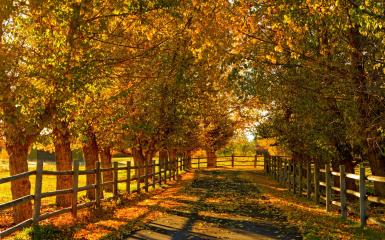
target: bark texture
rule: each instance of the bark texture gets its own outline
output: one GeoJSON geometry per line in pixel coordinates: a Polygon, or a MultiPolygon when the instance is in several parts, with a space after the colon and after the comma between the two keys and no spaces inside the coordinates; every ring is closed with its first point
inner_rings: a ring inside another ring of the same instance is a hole
{"type": "MultiPolygon", "coordinates": [[[[55,153],[56,167],[57,171],[61,171],[72,170],[72,154],[70,144],[70,135],[67,123],[61,122],[60,121],[54,129],[53,134],[54,132],[54,139],[55,153]]],[[[56,189],[59,190],[64,189],[68,189],[72,188],[72,175],[64,175],[62,176],[57,176],[56,189]]],[[[71,194],[61,194],[56,197],[56,202],[57,206],[62,207],[67,207],[71,206],[71,194]]]]}
{"type": "Polygon", "coordinates": [[[159,162],[161,167],[163,168],[164,166],[165,161],[167,161],[168,157],[168,151],[163,149],[162,148],[159,152],[159,162]]]}
{"type": "Polygon", "coordinates": [[[217,165],[217,157],[215,151],[211,150],[206,150],[207,162],[207,167],[210,168],[215,168],[217,165]]]}
{"type": "MultiPolygon", "coordinates": [[[[132,153],[135,166],[142,166],[145,164],[145,158],[143,154],[141,146],[137,146],[132,148],[132,153]]],[[[140,169],[136,169],[135,173],[137,177],[138,176],[143,176],[144,174],[144,168],[142,167],[140,169]]]]}
{"type": "MultiPolygon", "coordinates": [[[[15,142],[11,143],[7,142],[6,147],[9,157],[9,163],[10,175],[14,175],[28,171],[28,163],[27,161],[29,145],[28,143],[15,142]]],[[[24,196],[30,195],[31,185],[28,177],[11,182],[11,187],[12,199],[17,199],[24,196]]],[[[13,217],[14,223],[18,223],[32,217],[32,204],[30,201],[23,204],[18,205],[13,208],[13,217]]]]}
{"type": "MultiPolygon", "coordinates": [[[[110,147],[102,147],[100,151],[101,167],[104,168],[111,168],[112,166],[112,157],[110,149],[110,147]]],[[[113,172],[111,171],[106,171],[104,172],[103,173],[103,182],[108,182],[113,180],[113,172]]],[[[113,190],[113,186],[112,184],[110,185],[104,186],[104,190],[108,192],[112,192],[113,190]]]]}
{"type": "Polygon", "coordinates": [[[167,152],[169,152],[169,160],[170,160],[172,165],[171,165],[174,170],[176,167],[177,153],[177,149],[171,149],[167,152]]]}
{"type": "MultiPolygon", "coordinates": [[[[85,166],[86,170],[90,170],[95,169],[95,165],[98,160],[98,147],[95,134],[94,133],[91,128],[90,128],[87,133],[87,139],[86,143],[83,144],[83,151],[85,162],[85,166]]],[[[87,185],[95,184],[95,174],[88,174],[87,173],[86,178],[87,185]]],[[[86,197],[93,201],[95,198],[95,191],[96,190],[92,189],[87,191],[86,197]]]]}

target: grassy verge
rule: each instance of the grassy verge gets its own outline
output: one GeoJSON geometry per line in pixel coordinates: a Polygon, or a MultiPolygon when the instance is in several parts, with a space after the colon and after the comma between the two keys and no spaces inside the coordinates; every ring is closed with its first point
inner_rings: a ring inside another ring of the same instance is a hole
{"type": "Polygon", "coordinates": [[[328,213],[325,211],[324,206],[316,206],[313,201],[308,200],[304,197],[299,197],[294,195],[278,185],[276,182],[262,175],[258,175],[250,172],[243,172],[239,176],[244,179],[252,179],[256,184],[263,194],[262,203],[276,207],[282,211],[287,217],[289,223],[296,225],[302,233],[305,239],[368,239],[379,240],[385,238],[385,230],[375,225],[369,225],[367,228],[361,229],[357,218],[353,216],[349,216],[349,221],[343,221],[336,211],[328,213]]]}

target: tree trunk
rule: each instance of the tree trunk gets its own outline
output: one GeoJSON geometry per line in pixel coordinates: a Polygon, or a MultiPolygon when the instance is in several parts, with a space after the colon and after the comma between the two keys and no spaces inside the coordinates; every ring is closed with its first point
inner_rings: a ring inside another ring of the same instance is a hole
{"type": "MultiPolygon", "coordinates": [[[[86,170],[90,170],[95,169],[95,165],[98,160],[98,147],[95,134],[93,133],[92,129],[89,129],[87,133],[87,141],[83,146],[83,151],[85,162],[85,166],[86,170]]],[[[95,174],[88,174],[87,173],[86,178],[87,185],[95,184],[95,174]]],[[[87,194],[86,195],[90,200],[94,200],[95,198],[95,190],[93,189],[89,189],[91,190],[87,190],[87,194]]]]}
{"type": "Polygon", "coordinates": [[[167,152],[169,152],[169,159],[172,165],[171,165],[173,170],[175,167],[176,169],[175,164],[176,166],[177,154],[177,149],[173,148],[174,149],[171,149],[167,152]]]}
{"type": "MultiPolygon", "coordinates": [[[[143,156],[142,149],[141,147],[133,147],[132,149],[132,153],[134,161],[135,166],[144,165],[145,161],[145,157],[143,156]]],[[[141,169],[136,169],[136,176],[143,176],[144,174],[144,168],[139,168],[141,169]]]]}
{"type": "Polygon", "coordinates": [[[163,149],[162,148],[159,152],[159,162],[161,167],[163,168],[164,164],[168,157],[168,151],[163,149]]]}
{"type": "Polygon", "coordinates": [[[145,157],[145,161],[147,161],[148,166],[147,170],[148,174],[152,175],[153,170],[152,166],[151,168],[153,157],[155,154],[155,150],[151,149],[147,151],[146,150],[145,157]]]}
{"type": "Polygon", "coordinates": [[[217,166],[217,157],[215,151],[211,150],[206,150],[207,162],[207,167],[209,168],[213,168],[217,166]]]}
{"type": "MultiPolygon", "coordinates": [[[[354,163],[354,159],[352,154],[352,150],[348,143],[346,143],[336,142],[336,147],[338,155],[338,160],[336,161],[332,161],[332,167],[334,171],[339,171],[339,165],[344,165],[346,173],[355,173],[355,168],[356,164],[354,163]]],[[[358,188],[355,180],[348,178],[346,178],[346,185],[347,189],[350,189],[356,191],[358,188]]],[[[339,179],[339,177],[334,177],[334,182],[335,186],[340,186],[339,179]]]]}
{"type": "MultiPolygon", "coordinates": [[[[369,149],[368,159],[369,161],[371,170],[373,175],[378,176],[385,176],[385,157],[381,154],[377,154],[375,150],[373,150],[369,149]]],[[[385,183],[375,182],[374,181],[374,186],[375,194],[382,197],[385,197],[385,183]]],[[[372,147],[376,147],[378,146],[374,146],[372,147]]]]}
{"type": "MultiPolygon", "coordinates": [[[[72,154],[70,144],[70,135],[67,123],[63,122],[59,122],[53,131],[54,135],[55,156],[56,162],[56,167],[57,171],[61,171],[72,170],[72,154]]],[[[68,189],[72,189],[72,176],[68,175],[61,176],[57,176],[56,188],[57,190],[68,189]]],[[[56,203],[58,207],[67,207],[71,206],[71,194],[62,194],[56,196],[56,203]]]]}
{"type": "Polygon", "coordinates": [[[185,154],[185,156],[187,159],[187,165],[188,163],[187,169],[190,169],[192,167],[191,164],[192,151],[191,150],[187,150],[185,154]]]}
{"type": "MultiPolygon", "coordinates": [[[[7,141],[6,143],[6,147],[9,157],[9,162],[10,176],[29,171],[28,170],[28,160],[27,162],[28,155],[28,151],[30,144],[26,143],[7,141]]],[[[30,195],[31,185],[28,177],[20,179],[11,182],[12,199],[17,199],[24,196],[30,195]]],[[[26,202],[26,203],[18,205],[13,208],[13,215],[14,223],[18,223],[23,221],[32,217],[32,205],[31,201],[26,202]]]]}
{"type": "MultiPolygon", "coordinates": [[[[100,150],[100,154],[101,164],[102,168],[111,168],[112,166],[112,157],[110,149],[110,147],[104,147],[100,150]]],[[[106,171],[104,172],[103,173],[103,182],[106,182],[113,181],[113,175],[112,171],[106,171]]],[[[113,186],[112,184],[110,185],[104,186],[104,190],[108,192],[112,192],[113,190],[113,186]]]]}

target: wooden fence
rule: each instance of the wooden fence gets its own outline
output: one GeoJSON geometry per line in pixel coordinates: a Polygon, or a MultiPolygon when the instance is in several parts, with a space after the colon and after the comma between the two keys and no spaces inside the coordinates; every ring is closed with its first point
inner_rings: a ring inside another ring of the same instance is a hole
{"type": "MultiPolygon", "coordinates": [[[[230,156],[221,156],[217,157],[216,164],[217,167],[232,167],[230,168],[239,167],[253,167],[255,168],[264,166],[264,161],[262,157],[264,157],[262,155],[246,156],[240,156],[232,155],[230,156]]],[[[202,168],[206,168],[207,166],[207,157],[197,157],[195,158],[191,158],[191,164],[193,168],[201,169],[202,168]]]]}
{"type": "Polygon", "coordinates": [[[385,228],[385,222],[380,220],[378,217],[368,215],[368,209],[369,203],[372,203],[385,205],[385,199],[368,193],[368,187],[369,183],[378,182],[385,183],[385,177],[366,175],[366,168],[362,166],[359,169],[359,174],[346,173],[344,164],[339,166],[339,171],[335,171],[327,164],[321,168],[318,163],[313,164],[309,162],[305,163],[292,161],[289,158],[276,156],[270,157],[266,156],[264,160],[264,170],[266,174],[270,176],[295,194],[302,196],[304,195],[309,199],[313,198],[316,204],[325,203],[326,211],[331,211],[333,205],[338,207],[343,219],[347,218],[348,211],[359,216],[361,226],[364,227],[368,220],[385,228]],[[348,189],[346,183],[348,178],[358,182],[358,192],[352,189],[348,189]],[[359,212],[353,206],[354,202],[348,202],[348,195],[358,198],[357,204],[359,212]],[[338,178],[338,185],[334,186],[333,178],[338,178]]]}
{"type": "Polygon", "coordinates": [[[113,185],[113,198],[117,198],[119,194],[118,183],[126,183],[126,193],[130,194],[134,192],[140,193],[143,190],[148,193],[150,185],[153,189],[158,184],[167,183],[167,180],[176,180],[183,171],[187,171],[191,165],[190,158],[178,158],[172,162],[168,160],[158,163],[152,160],[152,163],[139,164],[139,166],[132,166],[130,160],[126,162],[125,166],[120,167],[115,161],[112,168],[101,168],[100,162],[96,162],[95,169],[89,170],[79,170],[79,162],[74,160],[73,170],[65,171],[48,171],[43,169],[43,161],[38,159],[36,170],[27,172],[12,176],[0,179],[0,184],[7,183],[16,180],[33,176],[36,178],[34,194],[26,196],[4,203],[0,203],[0,211],[8,209],[27,202],[33,200],[33,213],[30,219],[26,220],[0,232],[0,238],[7,236],[20,229],[33,225],[37,225],[41,221],[65,213],[72,213],[73,218],[77,218],[77,211],[84,208],[93,207],[99,210],[102,201],[106,201],[111,199],[103,198],[103,187],[109,185],[113,185]],[[73,180],[73,184],[71,189],[66,189],[47,192],[42,192],[43,175],[71,175],[73,180]],[[72,194],[72,206],[57,210],[49,213],[41,214],[41,203],[43,198],[60,195],[61,194],[72,194]],[[95,199],[85,203],[78,203],[78,193],[87,190],[95,190],[95,199]],[[88,175],[90,174],[95,175],[95,184],[79,187],[79,175],[88,175]],[[113,174],[113,181],[103,182],[102,173],[110,170],[113,174]],[[118,172],[122,170],[126,172],[126,178],[123,180],[119,180],[118,172]],[[131,190],[131,181],[136,181],[137,186],[137,190],[131,190]],[[137,173],[145,173],[143,174],[138,174],[134,177],[131,176],[131,170],[136,170],[137,173]]]}
{"type": "MultiPolygon", "coordinates": [[[[34,200],[33,216],[29,219],[12,227],[0,232],[0,238],[8,235],[27,226],[38,224],[39,221],[65,213],[71,212],[73,217],[77,218],[77,211],[82,208],[93,207],[97,209],[101,207],[101,202],[110,200],[103,198],[103,187],[107,185],[113,185],[113,199],[119,195],[118,183],[126,183],[126,193],[130,194],[134,192],[139,193],[143,190],[148,192],[151,185],[154,189],[156,184],[166,183],[172,179],[176,180],[182,172],[194,168],[199,169],[207,167],[207,158],[179,158],[175,161],[166,161],[158,163],[153,161],[150,165],[147,161],[144,165],[132,166],[130,160],[123,167],[119,167],[118,163],[114,162],[112,168],[101,168],[100,162],[96,163],[95,169],[89,170],[79,170],[79,161],[74,162],[73,170],[67,171],[51,171],[43,170],[43,162],[38,160],[36,171],[31,171],[0,179],[1,184],[35,175],[36,179],[34,195],[30,195],[8,202],[0,204],[0,211],[4,210],[29,201],[34,200]],[[50,192],[42,192],[42,180],[44,175],[71,175],[73,179],[73,187],[70,189],[58,190],[50,192]],[[60,194],[72,194],[72,206],[48,213],[41,214],[41,202],[43,198],[55,196],[60,194]],[[87,190],[95,190],[95,201],[78,204],[78,193],[87,190]],[[95,174],[95,184],[78,187],[79,175],[88,175],[95,174]],[[103,182],[102,173],[108,171],[113,171],[113,181],[103,182]],[[117,174],[122,170],[126,172],[126,178],[120,181],[117,174]],[[145,173],[142,175],[131,177],[131,170],[145,173]],[[131,190],[132,181],[136,181],[137,189],[131,190]]],[[[326,211],[332,211],[332,204],[340,208],[341,217],[346,219],[348,211],[359,215],[361,220],[361,226],[365,226],[368,220],[385,227],[385,223],[374,216],[368,216],[367,212],[368,202],[385,205],[385,199],[368,194],[368,182],[380,182],[385,183],[385,177],[366,175],[364,167],[360,167],[359,174],[345,173],[345,166],[341,165],[338,172],[332,170],[328,163],[323,170],[316,164],[291,161],[288,157],[272,156],[235,156],[217,157],[217,167],[246,167],[263,168],[264,172],[294,193],[308,198],[312,197],[317,204],[324,202],[326,206],[326,211]],[[359,192],[346,188],[346,179],[351,179],[359,182],[359,192]],[[358,198],[359,212],[354,209],[347,200],[348,194],[358,198]],[[332,177],[339,177],[339,186],[333,186],[332,177]]]]}

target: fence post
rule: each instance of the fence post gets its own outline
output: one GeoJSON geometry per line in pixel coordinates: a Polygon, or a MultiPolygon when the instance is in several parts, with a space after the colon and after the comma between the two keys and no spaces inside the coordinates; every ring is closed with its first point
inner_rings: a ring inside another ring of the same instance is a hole
{"type": "Polygon", "coordinates": [[[156,166],[156,162],[154,159],[152,162],[152,174],[153,172],[152,177],[152,185],[153,189],[155,189],[156,181],[156,174],[155,170],[156,172],[156,168],[155,164],[156,166]]]}
{"type": "Polygon", "coordinates": [[[311,195],[311,164],[310,160],[307,160],[306,174],[307,188],[307,198],[310,199],[311,195]]]}
{"type": "Polygon", "coordinates": [[[179,169],[181,173],[183,170],[184,163],[183,165],[184,161],[184,157],[181,157],[179,161],[180,163],[179,169]]]}
{"type": "Polygon", "coordinates": [[[276,181],[280,181],[278,179],[278,157],[275,157],[274,160],[274,177],[276,181]]]}
{"type": "Polygon", "coordinates": [[[139,194],[141,190],[141,185],[140,187],[141,183],[140,185],[141,181],[141,168],[142,164],[139,160],[137,167],[137,193],[139,194]]]}
{"type": "Polygon", "coordinates": [[[118,162],[113,162],[113,168],[114,166],[113,175],[113,179],[114,183],[113,188],[113,197],[117,197],[118,195],[118,162]]]}
{"type": "Polygon", "coordinates": [[[268,166],[268,176],[270,176],[271,178],[272,174],[272,160],[273,156],[269,156],[268,160],[267,158],[268,166]]]}
{"type": "Polygon", "coordinates": [[[160,161],[158,161],[158,173],[159,181],[158,182],[160,186],[162,183],[162,170],[160,161]]]}
{"type": "Polygon", "coordinates": [[[266,156],[267,155],[263,154],[263,170],[265,175],[267,172],[266,168],[267,164],[266,163],[266,156]]]}
{"type": "Polygon", "coordinates": [[[37,225],[39,221],[41,206],[42,185],[43,169],[43,160],[41,159],[37,159],[36,175],[35,186],[34,200],[33,219],[33,225],[37,225]]]}
{"type": "Polygon", "coordinates": [[[346,196],[346,180],[345,171],[345,167],[344,165],[340,165],[339,167],[340,173],[340,190],[341,214],[342,219],[346,220],[345,219],[347,218],[347,214],[346,201],[347,201],[346,196]]]}
{"type": "Polygon", "coordinates": [[[173,180],[176,180],[178,167],[177,166],[177,158],[174,158],[172,164],[173,176],[173,180]]]}
{"type": "Polygon", "coordinates": [[[198,170],[200,170],[200,157],[198,157],[198,170]]]}
{"type": "Polygon", "coordinates": [[[256,154],[254,158],[254,168],[258,167],[257,166],[257,161],[258,155],[256,154]]]}
{"type": "Polygon", "coordinates": [[[73,172],[73,185],[72,202],[72,216],[73,218],[77,218],[77,207],[78,189],[79,171],[79,161],[77,160],[74,161],[73,172]]]}
{"type": "Polygon", "coordinates": [[[285,184],[285,174],[284,163],[284,159],[282,158],[280,158],[280,162],[281,178],[281,182],[284,187],[285,184]]]}
{"type": "Polygon", "coordinates": [[[145,170],[144,168],[145,172],[145,180],[144,178],[145,182],[145,192],[148,192],[149,181],[148,180],[149,174],[148,167],[149,169],[149,164],[147,158],[145,161],[145,170]]]}
{"type": "Polygon", "coordinates": [[[295,194],[297,193],[296,186],[296,180],[297,182],[296,177],[297,179],[296,175],[297,165],[295,161],[293,161],[293,193],[295,194]]]}
{"type": "Polygon", "coordinates": [[[232,154],[231,157],[231,165],[233,169],[234,167],[234,154],[232,154]]]}
{"type": "Polygon", "coordinates": [[[282,178],[281,174],[282,176],[281,171],[281,158],[279,157],[277,157],[277,177],[278,183],[281,183],[281,176],[282,178]]]}
{"type": "Polygon", "coordinates": [[[164,168],[164,179],[163,180],[166,185],[167,182],[167,170],[168,162],[167,164],[168,160],[168,156],[163,162],[164,168]]]}
{"type": "Polygon", "coordinates": [[[298,179],[299,183],[299,193],[298,191],[299,196],[302,196],[303,186],[303,176],[302,172],[303,168],[303,159],[301,159],[299,165],[299,181],[298,179]]]}
{"type": "Polygon", "coordinates": [[[292,179],[292,160],[288,160],[287,178],[287,186],[289,191],[291,191],[292,183],[291,185],[292,179]]]}
{"type": "Polygon", "coordinates": [[[287,184],[287,159],[284,159],[283,162],[283,185],[286,186],[287,184]]]}
{"type": "Polygon", "coordinates": [[[101,205],[100,203],[101,201],[101,178],[100,163],[98,160],[95,164],[95,168],[96,172],[95,177],[96,175],[96,184],[95,188],[96,202],[96,208],[99,209],[100,209],[101,205]]]}
{"type": "Polygon", "coordinates": [[[326,190],[326,210],[327,212],[331,211],[331,179],[330,168],[330,164],[326,164],[325,167],[325,172],[326,190]]]}
{"type": "Polygon", "coordinates": [[[172,176],[172,160],[171,158],[168,162],[169,175],[169,179],[171,182],[172,176]]]}
{"type": "Polygon", "coordinates": [[[320,200],[319,183],[319,165],[318,160],[316,160],[314,166],[314,199],[316,204],[319,204],[320,200]]]}
{"type": "Polygon", "coordinates": [[[365,178],[365,167],[361,166],[360,169],[360,176],[359,185],[360,199],[359,197],[360,205],[360,223],[361,227],[365,227],[366,225],[366,197],[365,178]]]}
{"type": "Polygon", "coordinates": [[[268,173],[267,168],[267,153],[264,153],[263,156],[263,161],[264,169],[264,173],[267,174],[268,173]]]}
{"type": "Polygon", "coordinates": [[[126,172],[127,170],[126,176],[127,174],[126,185],[126,190],[129,195],[131,192],[131,186],[130,188],[131,184],[130,185],[131,181],[131,162],[129,161],[128,160],[126,164],[127,164],[126,172]]]}
{"type": "Polygon", "coordinates": [[[274,156],[271,156],[269,159],[269,175],[270,177],[274,177],[274,169],[273,165],[274,161],[274,156]]]}

